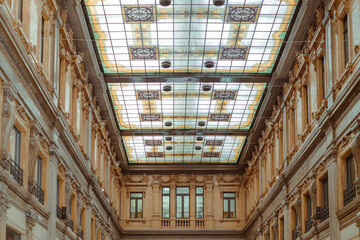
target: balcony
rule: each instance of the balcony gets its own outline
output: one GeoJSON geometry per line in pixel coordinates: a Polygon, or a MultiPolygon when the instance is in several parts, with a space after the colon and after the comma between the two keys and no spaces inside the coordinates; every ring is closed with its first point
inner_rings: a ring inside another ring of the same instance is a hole
{"type": "Polygon", "coordinates": [[[175,227],[180,228],[189,228],[190,226],[190,220],[188,219],[178,219],[180,220],[176,220],[175,223],[175,227]]]}
{"type": "Polygon", "coordinates": [[[11,174],[18,183],[22,186],[23,184],[23,171],[20,167],[16,162],[12,161],[10,165],[10,172],[11,174]]]}
{"type": "Polygon", "coordinates": [[[171,218],[173,219],[161,219],[161,228],[174,229],[198,229],[205,228],[205,220],[203,219],[189,218],[191,219],[175,219],[171,218]]]}
{"type": "Polygon", "coordinates": [[[356,196],[356,188],[354,184],[351,185],[351,186],[346,189],[345,190],[343,193],[344,202],[344,206],[345,206],[351,202],[356,196]]]}
{"type": "Polygon", "coordinates": [[[205,220],[201,219],[197,219],[196,221],[195,219],[195,227],[198,228],[204,228],[205,224],[205,220]]]}
{"type": "Polygon", "coordinates": [[[320,214],[321,212],[320,216],[321,214],[321,221],[325,221],[329,216],[329,207],[327,203],[326,205],[324,205],[321,209],[320,214]]]}
{"type": "Polygon", "coordinates": [[[162,220],[161,221],[161,227],[163,228],[170,227],[170,220],[164,220],[166,219],[162,220]]]}
{"type": "Polygon", "coordinates": [[[305,232],[309,232],[311,230],[312,226],[312,220],[310,216],[305,222],[305,232]]]}
{"type": "Polygon", "coordinates": [[[44,204],[44,192],[41,188],[40,186],[36,185],[35,190],[35,197],[38,199],[41,204],[44,204]]]}

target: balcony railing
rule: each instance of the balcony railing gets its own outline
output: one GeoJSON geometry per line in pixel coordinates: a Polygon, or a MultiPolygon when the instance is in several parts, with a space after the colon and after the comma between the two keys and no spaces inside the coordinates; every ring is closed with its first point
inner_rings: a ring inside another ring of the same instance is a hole
{"type": "Polygon", "coordinates": [[[35,197],[38,199],[41,204],[44,204],[44,192],[41,188],[40,186],[36,185],[35,190],[35,197]]]}
{"type": "Polygon", "coordinates": [[[312,220],[310,216],[305,222],[305,232],[307,232],[311,230],[312,226],[312,220]]]}
{"type": "Polygon", "coordinates": [[[161,227],[170,227],[170,222],[171,224],[170,220],[161,220],[161,227]]]}
{"type": "Polygon", "coordinates": [[[195,227],[198,228],[204,228],[205,222],[203,219],[197,219],[199,220],[195,220],[195,227]]]}
{"type": "Polygon", "coordinates": [[[327,203],[326,205],[324,205],[321,209],[321,221],[322,221],[326,220],[329,216],[329,207],[327,203]]]}
{"type": "Polygon", "coordinates": [[[176,220],[175,223],[175,227],[185,228],[190,227],[190,220],[176,220]]]}
{"type": "Polygon", "coordinates": [[[353,200],[356,196],[356,188],[354,184],[352,185],[346,189],[343,193],[344,202],[344,206],[345,206],[353,200]]]}
{"type": "Polygon", "coordinates": [[[61,209],[57,204],[56,209],[56,215],[59,220],[63,219],[62,218],[62,210],[61,209]]]}
{"type": "Polygon", "coordinates": [[[20,167],[16,162],[12,161],[10,165],[10,172],[13,176],[16,181],[22,186],[23,184],[23,171],[20,167]]]}

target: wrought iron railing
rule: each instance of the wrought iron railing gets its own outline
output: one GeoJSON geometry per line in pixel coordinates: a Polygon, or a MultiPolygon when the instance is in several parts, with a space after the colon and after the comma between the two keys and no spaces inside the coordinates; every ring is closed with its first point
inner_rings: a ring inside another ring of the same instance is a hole
{"type": "Polygon", "coordinates": [[[41,204],[44,204],[44,192],[40,186],[36,185],[35,190],[35,196],[39,201],[41,204]]]}
{"type": "Polygon", "coordinates": [[[356,196],[356,188],[354,184],[351,185],[351,186],[346,189],[345,190],[343,193],[344,202],[344,206],[351,202],[356,196]]]}
{"type": "Polygon", "coordinates": [[[23,184],[23,171],[20,167],[16,162],[12,161],[10,165],[10,172],[16,181],[22,186],[23,184]]]}
{"type": "Polygon", "coordinates": [[[321,221],[322,221],[326,220],[329,216],[329,207],[327,203],[326,205],[324,205],[321,209],[321,221]]]}
{"type": "Polygon", "coordinates": [[[305,232],[307,232],[311,230],[312,226],[312,222],[311,215],[305,222],[305,232]]]}

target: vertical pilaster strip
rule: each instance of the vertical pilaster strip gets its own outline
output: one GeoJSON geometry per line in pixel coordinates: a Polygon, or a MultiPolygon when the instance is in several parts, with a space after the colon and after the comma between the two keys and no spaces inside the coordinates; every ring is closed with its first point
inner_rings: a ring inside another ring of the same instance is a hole
{"type": "Polygon", "coordinates": [[[331,156],[328,156],[332,159],[329,161],[328,174],[328,178],[330,190],[329,191],[329,211],[330,239],[340,239],[340,235],[339,230],[340,227],[338,218],[336,214],[339,208],[338,205],[338,194],[342,194],[343,193],[338,193],[338,180],[337,156],[336,152],[337,153],[336,149],[333,149],[331,156]]]}
{"type": "Polygon", "coordinates": [[[50,158],[48,172],[48,190],[47,188],[48,194],[48,207],[51,213],[49,219],[48,224],[49,240],[55,240],[56,238],[56,224],[57,218],[56,214],[57,208],[56,204],[57,200],[56,198],[57,194],[57,171],[60,158],[57,147],[53,144],[50,148],[50,158]]]}

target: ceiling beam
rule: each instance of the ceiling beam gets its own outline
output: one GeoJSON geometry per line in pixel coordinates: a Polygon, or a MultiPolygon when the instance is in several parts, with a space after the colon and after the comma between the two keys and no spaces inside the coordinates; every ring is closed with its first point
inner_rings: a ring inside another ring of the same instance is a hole
{"type": "Polygon", "coordinates": [[[165,75],[156,75],[150,76],[152,75],[136,76],[129,75],[111,74],[106,74],[104,78],[106,83],[149,83],[153,82],[158,83],[173,82],[177,82],[181,83],[186,82],[207,82],[211,83],[215,82],[232,83],[239,83],[243,82],[256,83],[269,83],[271,79],[271,74],[248,74],[226,75],[203,75],[199,76],[199,74],[187,74],[165,75]]]}
{"type": "Polygon", "coordinates": [[[247,136],[249,132],[249,130],[209,130],[211,129],[206,130],[186,129],[177,129],[179,130],[173,129],[175,130],[121,130],[120,132],[121,136],[166,136],[179,135],[198,136],[205,135],[230,136],[247,136]]]}

